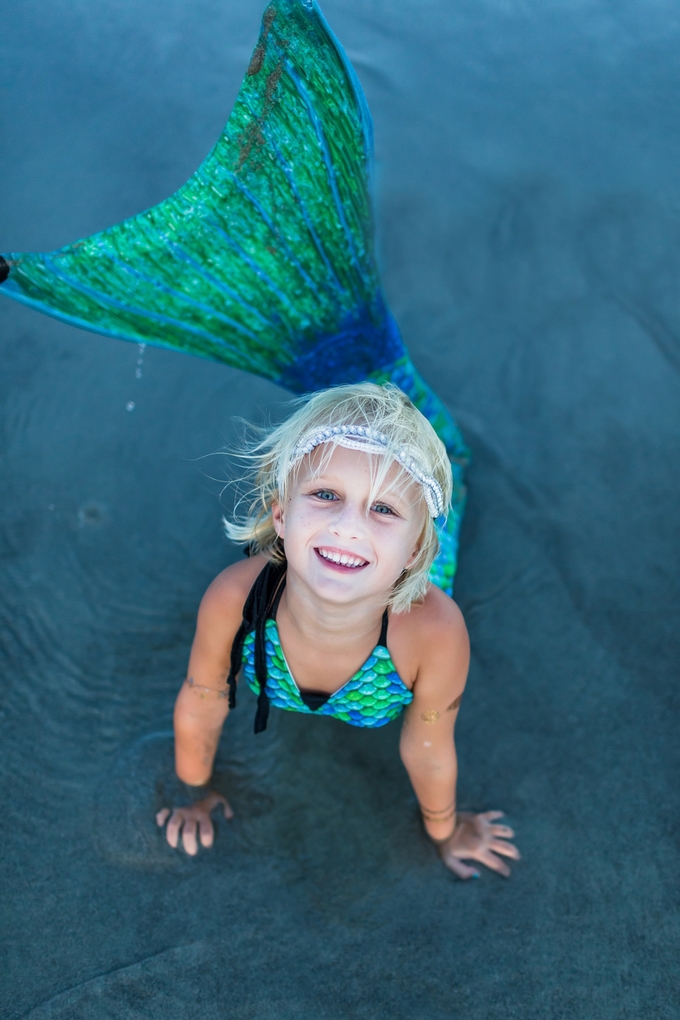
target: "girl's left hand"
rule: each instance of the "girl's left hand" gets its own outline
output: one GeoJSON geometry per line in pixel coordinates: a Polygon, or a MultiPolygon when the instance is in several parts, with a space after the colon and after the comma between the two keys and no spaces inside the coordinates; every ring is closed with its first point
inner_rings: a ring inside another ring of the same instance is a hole
{"type": "Polygon", "coordinates": [[[439,853],[445,865],[463,880],[479,876],[479,872],[474,868],[464,864],[462,859],[476,860],[505,877],[510,876],[510,869],[501,857],[509,857],[519,861],[521,855],[515,845],[507,841],[515,835],[509,826],[494,823],[504,815],[502,811],[490,811],[480,814],[458,813],[454,831],[448,839],[438,844],[439,853]]]}

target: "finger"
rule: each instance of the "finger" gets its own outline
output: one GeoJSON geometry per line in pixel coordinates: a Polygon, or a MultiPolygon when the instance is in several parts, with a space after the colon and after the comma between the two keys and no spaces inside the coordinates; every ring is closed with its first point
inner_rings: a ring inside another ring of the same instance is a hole
{"type": "Polygon", "coordinates": [[[504,817],[504,812],[495,810],[493,811],[489,811],[481,814],[480,817],[490,822],[498,819],[504,817]]]}
{"type": "Polygon", "coordinates": [[[165,823],[170,814],[170,809],[164,808],[157,812],[156,817],[156,821],[158,826],[162,827],[165,823]]]}
{"type": "Polygon", "coordinates": [[[514,844],[499,840],[490,840],[489,847],[490,850],[508,857],[518,860],[520,859],[520,852],[514,844]]]}
{"type": "Polygon", "coordinates": [[[212,846],[214,838],[214,828],[211,820],[209,814],[203,814],[199,819],[199,835],[202,846],[207,847],[212,846]]]}
{"type": "Polygon", "coordinates": [[[168,843],[172,848],[176,848],[178,844],[180,831],[184,818],[180,811],[174,810],[166,827],[166,838],[168,843]]]}
{"type": "Polygon", "coordinates": [[[186,853],[192,856],[196,855],[198,851],[198,846],[196,836],[196,822],[194,818],[189,818],[185,821],[182,833],[182,841],[183,847],[186,853]]]}
{"type": "Polygon", "coordinates": [[[212,792],[205,800],[206,809],[210,812],[219,804],[223,805],[224,814],[225,818],[230,819],[233,817],[233,811],[224,796],[216,792],[212,792]]]}
{"type": "Polygon", "coordinates": [[[465,864],[452,854],[443,855],[443,861],[447,868],[452,871],[463,880],[480,877],[479,873],[476,869],[465,864]]]}
{"type": "Polygon", "coordinates": [[[495,871],[505,877],[509,877],[510,873],[510,868],[499,858],[489,851],[485,851],[475,856],[478,860],[490,869],[495,871]]]}
{"type": "Polygon", "coordinates": [[[496,837],[511,838],[515,836],[514,830],[508,826],[502,825],[492,825],[490,830],[492,835],[496,837]]]}

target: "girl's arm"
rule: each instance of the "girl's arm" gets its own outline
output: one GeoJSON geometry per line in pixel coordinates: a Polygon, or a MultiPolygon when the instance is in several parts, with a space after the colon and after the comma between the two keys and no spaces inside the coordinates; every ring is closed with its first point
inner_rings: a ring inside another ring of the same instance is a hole
{"type": "Polygon", "coordinates": [[[230,584],[229,571],[219,576],[207,590],[199,608],[196,631],[191,651],[186,678],[176,699],[174,717],[176,772],[180,780],[191,785],[205,785],[211,778],[214,760],[223,726],[229,711],[227,681],[232,641],[240,624],[243,604],[240,588],[230,584]]]}
{"type": "Polygon", "coordinates": [[[428,599],[427,613],[419,614],[418,641],[419,661],[412,702],[405,714],[400,743],[401,758],[407,770],[420,805],[426,830],[433,840],[447,839],[455,826],[457,762],[454,740],[454,727],[466,682],[469,664],[469,641],[462,615],[451,599],[428,599]]]}
{"type": "Polygon", "coordinates": [[[456,807],[457,760],[454,739],[454,729],[466,682],[470,656],[468,635],[460,610],[451,600],[437,592],[435,598],[428,600],[427,612],[420,616],[418,629],[419,665],[413,691],[414,698],[405,715],[400,744],[401,756],[419,802],[426,832],[437,846],[446,865],[462,878],[477,877],[479,872],[462,862],[461,858],[472,858],[505,875],[510,874],[507,865],[498,855],[519,858],[516,848],[504,840],[514,834],[507,826],[495,824],[501,812],[490,812],[476,816],[458,813],[456,807]]]}
{"type": "Polygon", "coordinates": [[[241,622],[243,606],[252,582],[263,565],[259,556],[231,567],[218,576],[208,589],[201,602],[187,673],[175,703],[174,718],[176,772],[179,780],[191,788],[188,793],[192,803],[185,807],[165,808],[157,814],[157,823],[162,826],[168,821],[166,836],[171,846],[177,847],[181,832],[183,848],[192,855],[198,851],[197,829],[204,847],[212,844],[214,832],[210,812],[218,803],[223,805],[225,817],[233,817],[231,809],[223,796],[206,788],[212,776],[213,765],[223,726],[229,711],[227,681],[232,643],[241,622]]]}

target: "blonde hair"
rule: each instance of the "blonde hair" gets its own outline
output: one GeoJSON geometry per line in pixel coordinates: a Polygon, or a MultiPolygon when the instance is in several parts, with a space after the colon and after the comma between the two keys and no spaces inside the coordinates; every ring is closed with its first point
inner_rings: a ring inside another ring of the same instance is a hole
{"type": "MultiPolygon", "coordinates": [[[[393,463],[401,470],[399,476],[413,477],[394,457],[393,451],[407,451],[425,474],[431,476],[442,489],[446,514],[451,501],[452,473],[445,447],[429,422],[402,391],[392,384],[362,383],[332,387],[294,401],[297,408],[291,416],[274,428],[264,430],[237,455],[251,463],[251,489],[237,504],[233,521],[224,520],[226,534],[232,541],[248,545],[253,553],[262,553],[273,561],[282,561],[286,556],[273,524],[272,505],[285,503],[292,482],[302,461],[295,451],[303,438],[315,433],[345,426],[362,427],[381,433],[387,442],[384,455],[372,457],[371,504],[393,463]],[[248,508],[244,515],[238,512],[245,501],[248,508]]],[[[396,612],[407,611],[414,602],[422,599],[427,589],[429,570],[439,550],[437,529],[419,485],[423,523],[416,559],[396,582],[386,603],[396,612]]],[[[321,473],[333,451],[336,440],[331,436],[316,469],[321,473]]]]}

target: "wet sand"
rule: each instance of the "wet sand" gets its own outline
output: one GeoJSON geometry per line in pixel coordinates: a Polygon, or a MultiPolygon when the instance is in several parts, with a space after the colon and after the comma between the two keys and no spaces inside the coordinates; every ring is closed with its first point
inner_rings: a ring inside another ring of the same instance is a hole
{"type": "MultiPolygon", "coordinates": [[[[230,468],[215,452],[235,438],[235,419],[282,414],[283,390],[227,368],[78,331],[6,301],[1,303],[0,734],[4,801],[1,1016],[34,1020],[166,1020],[445,1020],[678,1018],[678,743],[680,420],[680,125],[680,2],[557,2],[328,0],[323,10],[359,72],[375,119],[380,253],[387,295],[418,367],[458,417],[474,455],[456,593],[471,632],[474,662],[458,726],[461,806],[506,809],[524,857],[507,882],[491,874],[463,885],[445,871],[424,836],[397,749],[398,724],[375,732],[274,712],[266,735],[252,736],[253,699],[244,691],[222,739],[216,775],[237,812],[233,823],[219,822],[215,848],[192,861],[166,847],[152,820],[171,776],[171,712],[190,646],[197,604],[210,579],[237,555],[220,534],[220,493],[230,468]]],[[[0,39],[0,250],[48,250],[109,225],[166,197],[196,169],[222,129],[257,36],[261,2],[25,0],[3,11],[0,39]]]]}

